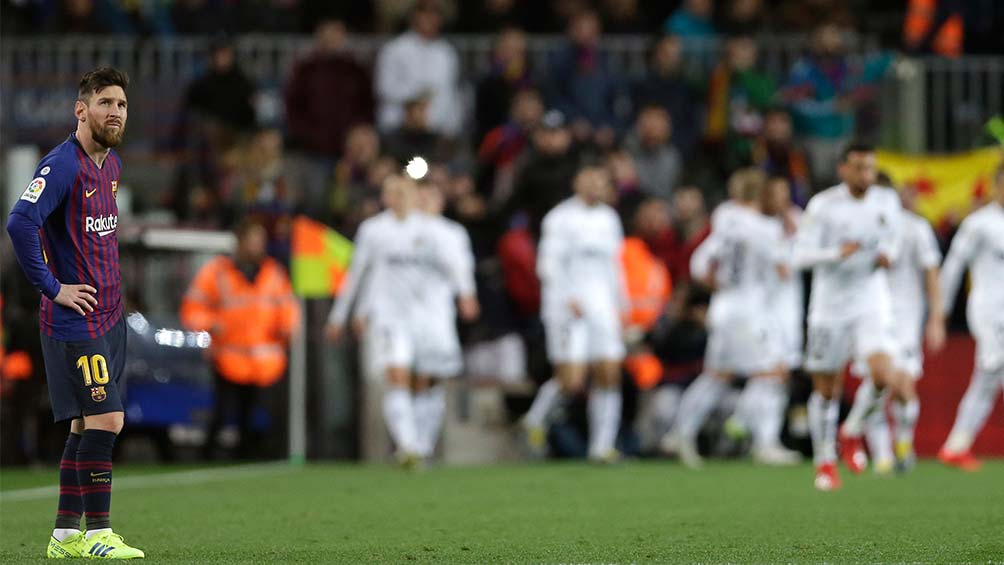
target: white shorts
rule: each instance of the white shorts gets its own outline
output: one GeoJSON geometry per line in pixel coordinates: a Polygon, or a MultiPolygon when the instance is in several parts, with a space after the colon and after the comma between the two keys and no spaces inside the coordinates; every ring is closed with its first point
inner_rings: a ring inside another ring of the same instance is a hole
{"type": "Polygon", "coordinates": [[[467,375],[473,378],[484,379],[491,379],[509,383],[521,381],[527,377],[527,370],[526,349],[523,341],[519,335],[514,333],[509,333],[495,339],[476,343],[466,348],[464,355],[467,375]]]}
{"type": "Polygon", "coordinates": [[[1004,367],[1004,320],[994,320],[970,316],[969,324],[970,330],[976,341],[976,364],[979,369],[986,372],[994,372],[1004,367]]]}
{"type": "Polygon", "coordinates": [[[787,320],[776,319],[771,327],[769,336],[772,342],[771,349],[778,354],[780,359],[789,370],[801,367],[803,362],[804,338],[801,324],[796,325],[787,320]]]}
{"type": "Polygon", "coordinates": [[[455,324],[452,319],[447,324],[445,320],[426,320],[424,324],[412,323],[377,323],[370,334],[375,343],[374,349],[377,363],[381,371],[391,367],[401,367],[411,370],[417,375],[439,378],[449,378],[457,376],[463,369],[463,359],[455,324]]]}
{"type": "Polygon", "coordinates": [[[835,373],[842,371],[849,360],[856,359],[864,360],[877,353],[886,353],[895,360],[897,353],[896,337],[888,317],[880,315],[866,315],[844,322],[823,324],[810,322],[806,350],[805,369],[810,372],[835,373]]]}
{"type": "Polygon", "coordinates": [[[895,324],[896,351],[893,359],[894,367],[898,370],[904,372],[917,381],[923,374],[923,322],[908,322],[900,317],[895,324]]]}
{"type": "Polygon", "coordinates": [[[600,361],[621,361],[625,354],[620,319],[616,316],[592,316],[544,321],[548,359],[552,364],[575,363],[586,363],[600,361]]]}
{"type": "Polygon", "coordinates": [[[705,369],[722,373],[751,376],[774,370],[783,362],[783,350],[778,333],[772,330],[772,324],[764,316],[734,317],[726,323],[723,321],[710,328],[704,363],[705,369]]]}

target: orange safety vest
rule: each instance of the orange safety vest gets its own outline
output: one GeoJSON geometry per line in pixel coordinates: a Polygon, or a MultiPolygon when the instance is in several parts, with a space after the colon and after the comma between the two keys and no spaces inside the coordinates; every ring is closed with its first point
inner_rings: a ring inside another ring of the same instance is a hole
{"type": "MultiPolygon", "coordinates": [[[[25,351],[15,351],[7,352],[5,348],[2,320],[2,315],[0,315],[0,379],[5,380],[26,380],[31,377],[33,370],[33,365],[30,357],[25,351]]],[[[0,313],[2,313],[3,301],[0,295],[0,313]]]]}
{"type": "MultiPolygon", "coordinates": [[[[937,12],[937,0],[910,0],[904,24],[904,42],[911,47],[916,47],[929,33],[937,12]]],[[[932,41],[932,49],[935,53],[948,57],[957,57],[963,53],[964,25],[961,15],[955,14],[948,18],[936,33],[932,41]]]]}
{"type": "Polygon", "coordinates": [[[211,260],[199,271],[183,299],[180,315],[183,325],[194,331],[208,331],[212,337],[211,354],[215,366],[222,377],[233,383],[264,387],[272,385],[282,377],[287,364],[286,341],[298,326],[301,313],[286,272],[278,262],[268,258],[263,262],[253,283],[248,281],[230,257],[220,256],[211,260]]]}
{"type": "MultiPolygon", "coordinates": [[[[646,330],[650,329],[662,314],[671,295],[672,289],[671,277],[665,265],[653,255],[642,239],[635,237],[625,238],[621,257],[625,280],[630,301],[630,308],[627,318],[627,325],[640,327],[646,330]]],[[[631,353],[625,360],[625,368],[635,381],[639,389],[645,390],[654,387],[662,378],[663,368],[658,358],[651,353],[631,353]]]]}

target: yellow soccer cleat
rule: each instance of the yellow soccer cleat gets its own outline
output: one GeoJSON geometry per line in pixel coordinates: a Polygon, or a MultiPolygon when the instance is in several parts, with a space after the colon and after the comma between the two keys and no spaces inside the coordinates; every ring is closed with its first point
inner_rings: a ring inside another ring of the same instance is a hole
{"type": "Polygon", "coordinates": [[[121,536],[111,531],[109,531],[92,536],[84,542],[84,550],[82,555],[86,558],[109,559],[125,559],[144,558],[146,554],[141,550],[130,546],[126,544],[121,536]]]}
{"type": "Polygon", "coordinates": [[[46,557],[55,559],[64,558],[73,558],[82,557],[86,541],[84,533],[78,533],[68,537],[61,542],[52,537],[50,537],[46,553],[46,557]]]}

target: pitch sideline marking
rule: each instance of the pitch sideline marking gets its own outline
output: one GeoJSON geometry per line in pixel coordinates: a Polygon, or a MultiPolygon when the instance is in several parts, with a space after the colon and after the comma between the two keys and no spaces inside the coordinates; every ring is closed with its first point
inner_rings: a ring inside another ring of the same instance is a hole
{"type": "MultiPolygon", "coordinates": [[[[116,492],[123,490],[135,490],[154,487],[195,485],[239,478],[249,478],[289,472],[295,472],[300,470],[283,461],[277,462],[250,464],[215,468],[129,476],[114,479],[114,488],[116,492]]],[[[0,502],[6,503],[48,499],[58,496],[58,485],[13,490],[0,492],[0,502]]]]}

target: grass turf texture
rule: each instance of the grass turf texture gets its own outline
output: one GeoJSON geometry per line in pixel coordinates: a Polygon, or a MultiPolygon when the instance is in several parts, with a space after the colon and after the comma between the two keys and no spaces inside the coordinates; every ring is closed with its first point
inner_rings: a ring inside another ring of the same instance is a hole
{"type": "MultiPolygon", "coordinates": [[[[812,490],[810,466],[772,470],[741,463],[714,463],[700,473],[667,462],[634,462],[609,469],[575,463],[436,469],[411,474],[384,466],[312,465],[303,468],[269,467],[256,474],[218,469],[208,483],[194,484],[132,485],[113,495],[113,526],[157,563],[340,562],[697,562],[1004,562],[1004,461],[996,461],[975,474],[966,474],[926,462],[908,477],[847,476],[842,491],[821,494],[812,490]]],[[[0,508],[0,561],[41,562],[55,507],[55,496],[34,500],[11,500],[12,490],[52,484],[57,471],[0,471],[0,488],[6,493],[0,508]]],[[[116,467],[115,479],[139,480],[139,475],[178,468],[116,467]]]]}

